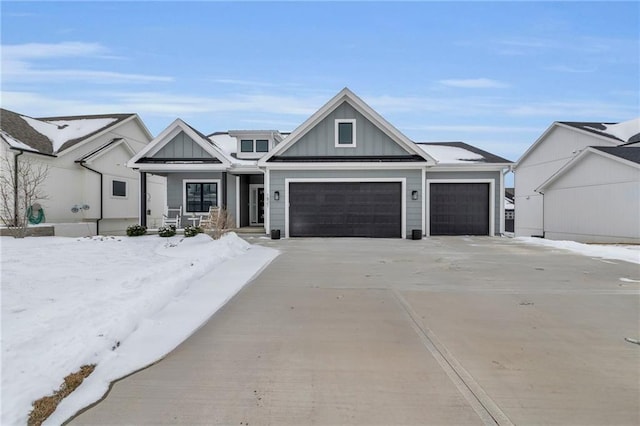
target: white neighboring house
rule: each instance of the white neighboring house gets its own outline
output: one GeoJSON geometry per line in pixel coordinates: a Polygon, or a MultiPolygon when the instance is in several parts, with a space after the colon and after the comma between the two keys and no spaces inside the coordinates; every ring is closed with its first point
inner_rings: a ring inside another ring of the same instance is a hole
{"type": "Polygon", "coordinates": [[[583,242],[621,243],[640,242],[639,226],[640,186],[637,164],[634,160],[640,141],[640,118],[619,123],[565,122],[554,122],[534,144],[523,155],[514,166],[515,182],[515,236],[539,236],[554,239],[565,239],[583,242]]]}
{"type": "MultiPolygon", "coordinates": [[[[44,224],[53,225],[56,236],[86,236],[100,234],[123,234],[129,225],[138,223],[140,199],[139,174],[125,166],[127,161],[150,142],[153,138],[137,114],[84,115],[80,116],[33,118],[1,108],[0,121],[1,155],[20,167],[20,163],[26,160],[47,165],[50,170],[42,191],[49,197],[40,202],[45,214],[44,224]]],[[[148,222],[160,222],[165,204],[166,183],[164,178],[157,176],[148,176],[146,191],[148,222]]]]}

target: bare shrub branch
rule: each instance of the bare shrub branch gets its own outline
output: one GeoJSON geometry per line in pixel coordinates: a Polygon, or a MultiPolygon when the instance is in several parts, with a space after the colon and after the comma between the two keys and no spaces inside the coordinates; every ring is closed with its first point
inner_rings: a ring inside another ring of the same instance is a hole
{"type": "Polygon", "coordinates": [[[28,223],[28,210],[35,202],[47,199],[47,195],[43,192],[42,187],[48,176],[49,166],[33,161],[30,157],[20,156],[16,173],[13,157],[7,155],[2,157],[0,176],[0,220],[10,231],[11,235],[17,238],[25,237],[28,223]],[[16,191],[17,193],[17,204],[16,201],[16,191]]]}

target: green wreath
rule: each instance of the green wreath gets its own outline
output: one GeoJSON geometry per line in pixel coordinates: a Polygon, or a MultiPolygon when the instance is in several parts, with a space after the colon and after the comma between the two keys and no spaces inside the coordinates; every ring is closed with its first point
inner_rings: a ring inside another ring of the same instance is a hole
{"type": "Polygon", "coordinates": [[[27,217],[30,224],[39,224],[45,220],[45,216],[43,208],[37,203],[27,208],[27,217]]]}

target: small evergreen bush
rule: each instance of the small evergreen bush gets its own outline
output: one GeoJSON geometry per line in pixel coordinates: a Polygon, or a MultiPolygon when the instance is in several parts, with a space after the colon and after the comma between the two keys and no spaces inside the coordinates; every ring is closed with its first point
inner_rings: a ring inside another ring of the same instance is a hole
{"type": "Polygon", "coordinates": [[[148,229],[144,226],[140,225],[130,225],[126,230],[126,234],[131,237],[136,236],[141,236],[146,234],[147,230],[148,229]]]}
{"type": "Polygon", "coordinates": [[[204,232],[203,231],[200,227],[196,227],[191,225],[187,225],[184,229],[184,236],[187,237],[193,237],[200,233],[204,232]]]}
{"type": "Polygon", "coordinates": [[[161,237],[171,237],[176,235],[176,226],[174,225],[169,225],[167,226],[161,226],[158,230],[158,235],[161,237]]]}

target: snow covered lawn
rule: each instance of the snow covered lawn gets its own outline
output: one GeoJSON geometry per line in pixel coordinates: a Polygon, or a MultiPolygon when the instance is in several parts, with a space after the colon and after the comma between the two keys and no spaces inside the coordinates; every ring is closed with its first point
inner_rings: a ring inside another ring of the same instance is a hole
{"type": "Polygon", "coordinates": [[[572,241],[560,241],[529,237],[517,237],[515,241],[520,241],[525,243],[545,246],[553,248],[567,250],[587,256],[606,259],[619,260],[640,264],[640,246],[626,245],[616,245],[612,244],[608,245],[598,244],[585,244],[572,241]]]}
{"type": "Polygon", "coordinates": [[[96,370],[73,394],[63,401],[47,423],[58,425],[81,408],[100,398],[106,391],[110,382],[158,360],[185,339],[278,255],[276,250],[249,244],[233,233],[215,241],[203,234],[190,238],[179,236],[164,239],[158,236],[73,238],[47,237],[18,239],[0,237],[2,281],[1,293],[2,403],[1,425],[25,424],[33,401],[50,394],[60,386],[64,377],[86,364],[97,364],[96,370]]]}

